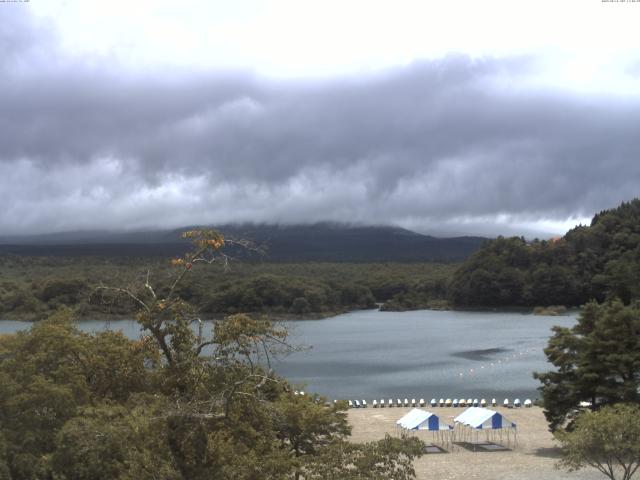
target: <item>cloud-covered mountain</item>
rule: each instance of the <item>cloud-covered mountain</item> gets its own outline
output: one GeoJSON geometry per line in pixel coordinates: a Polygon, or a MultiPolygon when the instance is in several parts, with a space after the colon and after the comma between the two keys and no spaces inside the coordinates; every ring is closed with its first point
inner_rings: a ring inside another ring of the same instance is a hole
{"type": "MultiPolygon", "coordinates": [[[[402,228],[383,226],[359,226],[331,223],[320,223],[303,225],[268,225],[264,224],[226,225],[218,227],[227,237],[250,241],[259,253],[237,250],[232,253],[250,261],[452,261],[462,260],[476,250],[486,239],[479,237],[438,238],[419,234],[402,228]]],[[[177,230],[118,232],[95,231],[87,232],[71,232],[42,235],[0,237],[0,254],[89,256],[129,256],[166,257],[183,254],[191,245],[180,238],[180,232],[191,227],[177,230]]]]}

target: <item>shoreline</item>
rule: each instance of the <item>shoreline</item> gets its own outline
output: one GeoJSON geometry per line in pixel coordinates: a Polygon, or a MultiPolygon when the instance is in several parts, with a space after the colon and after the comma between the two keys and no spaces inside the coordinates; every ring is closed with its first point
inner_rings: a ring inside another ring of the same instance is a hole
{"type": "MultiPolygon", "coordinates": [[[[321,312],[310,312],[303,314],[298,314],[282,312],[256,311],[252,312],[218,313],[207,313],[203,321],[219,320],[231,315],[244,314],[258,318],[264,315],[274,322],[305,321],[321,320],[355,312],[376,310],[385,313],[400,313],[420,311],[442,311],[480,313],[519,313],[523,315],[561,317],[571,316],[579,313],[580,307],[568,308],[562,313],[554,313],[550,312],[538,313],[534,312],[537,307],[491,307],[423,308],[396,310],[386,310],[382,308],[385,303],[377,303],[375,307],[346,309],[321,312]]],[[[76,321],[94,321],[99,320],[104,321],[135,320],[135,311],[127,314],[108,314],[97,312],[89,316],[79,316],[76,321]]],[[[54,312],[47,312],[42,319],[22,318],[9,315],[0,319],[0,321],[14,321],[32,323],[42,320],[47,315],[54,312]]]]}

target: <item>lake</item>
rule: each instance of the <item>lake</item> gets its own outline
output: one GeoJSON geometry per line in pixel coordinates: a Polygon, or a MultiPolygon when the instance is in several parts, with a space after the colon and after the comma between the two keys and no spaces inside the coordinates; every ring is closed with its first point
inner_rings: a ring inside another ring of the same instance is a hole
{"type": "MultiPolygon", "coordinates": [[[[549,317],[518,313],[442,311],[383,312],[375,310],[364,310],[319,320],[287,321],[291,343],[298,345],[307,345],[311,348],[292,354],[273,363],[276,371],[295,383],[306,384],[305,390],[319,393],[333,399],[426,398],[494,398],[536,398],[539,383],[532,378],[532,371],[545,371],[550,368],[543,353],[553,325],[572,326],[576,320],[576,313],[560,317],[549,317]]],[[[127,320],[111,321],[82,321],[79,326],[86,331],[97,331],[105,328],[120,329],[129,337],[136,338],[139,334],[138,324],[127,320]]],[[[0,334],[30,327],[26,322],[0,321],[0,334]]]]}

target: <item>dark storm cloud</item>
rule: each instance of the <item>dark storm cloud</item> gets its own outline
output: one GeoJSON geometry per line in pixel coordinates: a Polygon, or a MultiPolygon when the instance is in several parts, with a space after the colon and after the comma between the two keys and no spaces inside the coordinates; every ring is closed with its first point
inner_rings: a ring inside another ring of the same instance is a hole
{"type": "Polygon", "coordinates": [[[421,62],[375,74],[328,80],[274,81],[243,72],[124,70],[105,59],[70,58],[57,50],[54,34],[27,16],[0,10],[0,199],[6,207],[0,213],[0,228],[4,233],[88,228],[140,227],[240,220],[296,222],[321,220],[402,223],[426,230],[444,226],[450,230],[500,234],[503,227],[493,223],[500,214],[522,224],[589,214],[638,195],[640,99],[591,95],[523,86],[537,66],[535,58],[471,60],[461,55],[421,62]]]}

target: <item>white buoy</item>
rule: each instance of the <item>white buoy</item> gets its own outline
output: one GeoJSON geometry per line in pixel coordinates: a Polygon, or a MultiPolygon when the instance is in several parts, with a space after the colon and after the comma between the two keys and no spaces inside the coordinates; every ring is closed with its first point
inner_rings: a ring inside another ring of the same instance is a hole
{"type": "Polygon", "coordinates": [[[445,402],[443,398],[440,398],[439,402],[438,403],[440,407],[444,407],[445,402]]]}
{"type": "Polygon", "coordinates": [[[508,397],[507,399],[506,397],[503,403],[503,406],[508,407],[510,404],[508,397]]]}
{"type": "Polygon", "coordinates": [[[526,399],[524,403],[524,407],[526,408],[530,408],[532,405],[532,401],[530,399],[526,399]]]}
{"type": "Polygon", "coordinates": [[[459,401],[456,397],[456,399],[453,399],[452,404],[453,407],[455,408],[459,406],[459,401]]]}
{"type": "Polygon", "coordinates": [[[479,403],[478,399],[473,399],[473,405],[474,407],[478,407],[479,403]]]}
{"type": "Polygon", "coordinates": [[[432,407],[436,407],[437,406],[437,402],[435,398],[432,398],[430,402],[430,404],[432,407]]]}
{"type": "Polygon", "coordinates": [[[491,404],[494,408],[497,404],[497,402],[496,398],[494,398],[491,400],[491,404]]]}
{"type": "Polygon", "coordinates": [[[376,399],[375,398],[372,402],[372,408],[378,408],[378,404],[376,399]]]}
{"type": "Polygon", "coordinates": [[[416,406],[416,399],[414,398],[412,398],[411,402],[411,406],[414,407],[416,406]]]}
{"type": "Polygon", "coordinates": [[[480,404],[481,407],[485,407],[487,406],[487,402],[485,398],[481,399],[480,404]]]}
{"type": "Polygon", "coordinates": [[[445,401],[445,406],[447,407],[451,407],[452,405],[452,400],[449,398],[448,397],[445,401]]]}
{"type": "Polygon", "coordinates": [[[518,408],[519,407],[521,406],[521,402],[520,399],[516,398],[514,401],[514,407],[518,408]]]}
{"type": "Polygon", "coordinates": [[[420,407],[424,407],[425,405],[425,401],[422,397],[419,401],[419,405],[420,407]]]}

